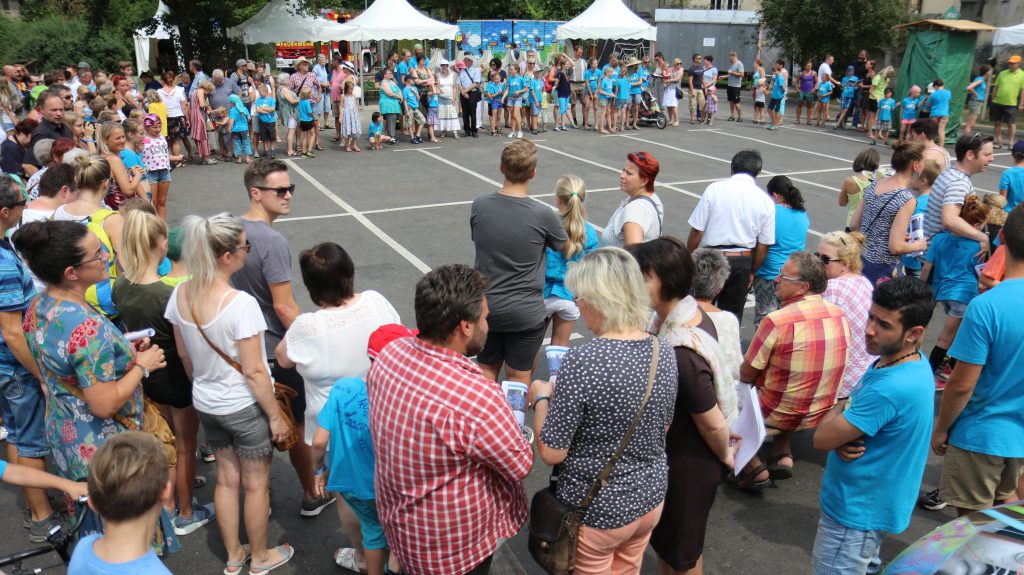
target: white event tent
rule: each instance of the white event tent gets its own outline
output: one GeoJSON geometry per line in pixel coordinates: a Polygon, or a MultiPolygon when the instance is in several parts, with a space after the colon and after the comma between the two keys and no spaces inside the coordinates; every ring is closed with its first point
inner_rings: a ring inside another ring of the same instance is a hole
{"type": "Polygon", "coordinates": [[[241,24],[228,29],[229,36],[242,38],[244,44],[335,40],[341,25],[336,22],[302,11],[297,0],[273,0],[265,6],[255,15],[241,24]]]}
{"type": "Polygon", "coordinates": [[[135,52],[136,72],[140,73],[150,69],[151,63],[155,65],[156,44],[160,40],[172,39],[172,30],[174,37],[178,35],[177,27],[168,27],[161,18],[168,13],[170,9],[160,0],[154,18],[158,23],[154,30],[149,31],[148,27],[142,27],[135,31],[133,35],[135,52]]]}
{"type": "Polygon", "coordinates": [[[423,14],[410,5],[406,0],[376,0],[369,8],[351,20],[339,26],[337,35],[328,38],[332,40],[357,41],[430,39],[428,40],[454,40],[458,32],[458,26],[432,19],[423,14]]]}
{"type": "Polygon", "coordinates": [[[585,11],[575,18],[557,27],[556,34],[559,40],[572,39],[643,40],[656,41],[657,29],[632,12],[621,0],[596,0],[585,11]]]}
{"type": "Polygon", "coordinates": [[[999,28],[995,33],[993,41],[993,46],[1006,45],[1024,45],[1024,23],[1018,25],[1004,28],[999,28]]]}

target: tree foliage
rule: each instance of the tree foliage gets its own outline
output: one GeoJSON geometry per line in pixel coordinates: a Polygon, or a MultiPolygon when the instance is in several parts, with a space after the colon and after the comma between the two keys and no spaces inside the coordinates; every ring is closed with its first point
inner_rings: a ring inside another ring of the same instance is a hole
{"type": "Polygon", "coordinates": [[[809,58],[820,58],[827,54],[833,54],[839,63],[851,61],[860,49],[881,50],[897,46],[902,37],[893,27],[909,20],[910,15],[906,0],[762,0],[759,14],[764,24],[769,43],[782,48],[787,56],[799,62],[809,58]]]}

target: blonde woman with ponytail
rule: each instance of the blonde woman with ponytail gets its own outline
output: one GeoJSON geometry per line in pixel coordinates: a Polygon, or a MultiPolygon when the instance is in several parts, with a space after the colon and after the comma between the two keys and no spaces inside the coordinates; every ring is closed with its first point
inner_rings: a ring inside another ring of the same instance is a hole
{"type": "Polygon", "coordinates": [[[125,219],[122,257],[124,272],[112,289],[112,299],[127,330],[134,331],[151,328],[156,332],[151,341],[165,350],[166,367],[143,380],[143,389],[147,397],[159,405],[161,411],[170,423],[176,437],[177,465],[172,474],[172,481],[178,504],[176,516],[173,499],[165,503],[165,508],[171,516],[177,535],[187,535],[214,519],[213,506],[193,507],[192,500],[195,476],[198,418],[192,403],[192,386],[176,347],[173,328],[163,315],[174,288],[161,281],[158,269],[168,250],[168,228],[161,218],[142,210],[135,209],[128,212],[125,219]]]}
{"type": "Polygon", "coordinates": [[[594,227],[586,221],[584,202],[586,195],[586,188],[582,179],[574,175],[564,175],[556,182],[555,191],[556,205],[561,215],[562,222],[568,237],[561,250],[557,251],[546,247],[546,262],[544,296],[546,312],[552,323],[551,345],[568,346],[573,327],[579,316],[579,310],[573,299],[573,294],[565,287],[564,282],[569,263],[579,261],[585,255],[599,248],[599,237],[594,227]]]}
{"type": "Polygon", "coordinates": [[[250,574],[259,575],[290,561],[295,550],[286,544],[268,550],[266,543],[269,505],[269,474],[274,441],[288,432],[275,400],[263,342],[267,326],[257,301],[250,294],[231,288],[230,276],[242,268],[250,248],[241,219],[224,212],[209,218],[189,215],[184,221],[184,258],[193,278],[174,288],[164,315],[173,326],[176,347],[186,372],[193,382],[193,401],[208,442],[216,452],[217,482],[214,499],[222,539],[227,551],[226,575],[240,574],[251,559],[250,574]],[[249,540],[249,548],[242,547],[239,537],[239,522],[242,516],[238,501],[239,490],[244,488],[245,527],[249,540]],[[241,365],[238,371],[212,347],[241,365]]]}

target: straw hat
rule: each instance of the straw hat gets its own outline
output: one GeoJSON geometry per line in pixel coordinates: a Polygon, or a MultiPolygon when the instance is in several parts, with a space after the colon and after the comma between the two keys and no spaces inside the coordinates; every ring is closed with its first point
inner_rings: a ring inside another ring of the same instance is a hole
{"type": "Polygon", "coordinates": [[[640,65],[642,63],[636,57],[632,57],[625,65],[627,68],[640,65]]]}

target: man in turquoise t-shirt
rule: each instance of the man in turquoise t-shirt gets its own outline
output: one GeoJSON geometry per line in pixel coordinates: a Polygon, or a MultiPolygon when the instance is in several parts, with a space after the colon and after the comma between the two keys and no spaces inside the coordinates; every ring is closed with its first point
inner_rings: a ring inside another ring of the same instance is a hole
{"type": "Polygon", "coordinates": [[[930,365],[919,350],[934,307],[934,300],[928,285],[916,278],[901,277],[881,284],[874,290],[865,333],[868,353],[880,357],[864,374],[848,398],[839,398],[838,403],[820,422],[813,438],[815,448],[829,451],[820,494],[821,513],[812,554],[812,574],[817,575],[840,573],[878,573],[881,565],[879,550],[888,533],[900,533],[908,527],[927,458],[928,444],[934,413],[934,391],[930,365]]]}
{"type": "Polygon", "coordinates": [[[1008,136],[1006,146],[1011,146],[1015,143],[1016,125],[1016,112],[1024,109],[1024,70],[1020,70],[1021,60],[1021,55],[1012,55],[1008,61],[1008,68],[1000,72],[996,78],[992,88],[992,99],[990,105],[990,113],[994,126],[995,147],[1002,147],[1001,128],[1003,123],[1008,124],[1008,136]]]}
{"type": "Polygon", "coordinates": [[[1006,265],[1004,281],[975,298],[968,307],[949,353],[957,362],[943,394],[939,417],[932,434],[931,447],[936,454],[945,457],[940,485],[940,498],[956,507],[960,516],[996,505],[1012,498],[1024,468],[1024,356],[1024,324],[1013,312],[1024,299],[1024,207],[1018,206],[1009,215],[1003,228],[1003,240],[1006,247],[1006,265]]]}

